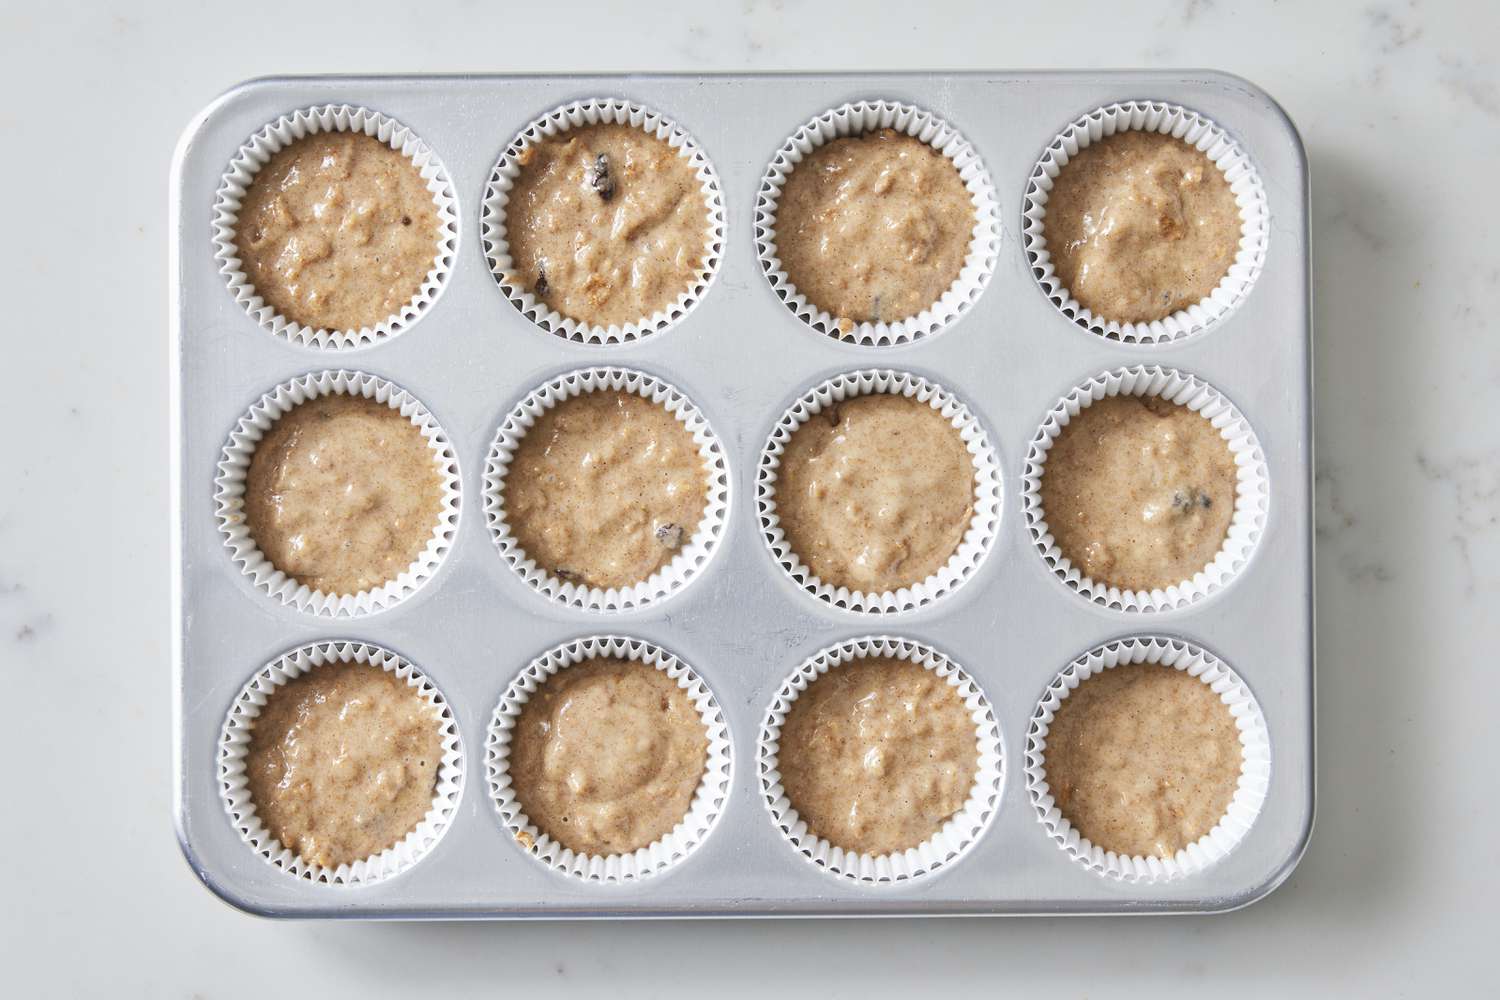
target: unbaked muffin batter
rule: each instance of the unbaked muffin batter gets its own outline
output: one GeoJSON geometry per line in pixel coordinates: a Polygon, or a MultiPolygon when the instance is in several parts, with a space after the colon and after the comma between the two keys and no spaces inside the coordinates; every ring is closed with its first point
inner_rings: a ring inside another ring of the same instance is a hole
{"type": "Polygon", "coordinates": [[[792,550],[824,583],[872,594],[920,583],[943,567],[958,548],[972,518],[975,487],[974,463],[959,431],[943,415],[924,402],[900,395],[880,393],[861,396],[825,408],[794,431],[782,456],[775,497],[783,531],[792,550]]]}
{"type": "Polygon", "coordinates": [[[972,199],[951,159],[916,138],[887,129],[834,140],[814,150],[789,174],[780,197],[776,223],[777,252],[787,276],[808,301],[846,323],[905,320],[934,304],[960,276],[977,219],[972,199]]]}
{"type": "Polygon", "coordinates": [[[1060,551],[1091,580],[1119,588],[1143,591],[1169,587],[1190,579],[1216,559],[1230,526],[1235,504],[1236,466],[1226,441],[1207,419],[1186,407],[1157,397],[1111,396],[1085,407],[1064,427],[1047,454],[1040,490],[1043,515],[1060,551]]]}
{"type": "Polygon", "coordinates": [[[506,519],[522,550],[543,569],[566,581],[604,589],[637,585],[670,562],[696,531],[707,503],[708,474],[697,444],[683,423],[661,405],[629,392],[599,390],[564,400],[543,414],[524,436],[511,461],[503,485],[506,519]]]}
{"type": "Polygon", "coordinates": [[[523,706],[512,733],[509,769],[518,803],[529,821],[567,848],[593,856],[626,853],[648,846],[673,830],[686,816],[706,766],[708,740],[702,718],[685,691],[663,671],[639,661],[599,658],[564,668],[541,685],[523,706]]]}
{"type": "Polygon", "coordinates": [[[364,133],[328,132],[309,135],[278,151],[255,175],[242,203],[235,240],[242,267],[255,291],[281,315],[313,329],[352,331],[369,328],[396,314],[416,296],[435,264],[439,249],[439,218],[433,197],[415,164],[400,152],[364,133]]]}
{"type": "Polygon", "coordinates": [[[608,326],[643,320],[669,307],[694,286],[700,275],[712,231],[701,183],[690,160],[665,141],[638,128],[612,123],[573,128],[526,148],[504,213],[514,280],[563,315],[585,323],[608,326]]]}
{"type": "Polygon", "coordinates": [[[936,833],[967,802],[977,773],[978,747],[975,723],[955,688],[934,672],[905,660],[870,656],[830,668],[792,702],[781,730],[777,763],[788,800],[813,833],[844,849],[862,854],[887,854],[916,847],[936,833]]]}
{"type": "Polygon", "coordinates": [[[1117,666],[1090,677],[1061,702],[1049,730],[1045,752],[1045,776],[1058,808],[1081,835],[1106,851],[1129,856],[1170,857],[1207,834],[1224,817],[1236,789],[1244,758],[1235,721],[1227,707],[1206,683],[1169,666],[1141,663],[1117,666]]]}
{"type": "Polygon", "coordinates": [[[275,689],[253,722],[246,761],[248,787],[258,815],[272,835],[306,862],[332,868],[366,858],[397,844],[420,823],[432,807],[442,755],[441,720],[432,705],[403,680],[375,665],[333,662],[316,668],[275,689]]]}
{"type": "Polygon", "coordinates": [[[422,554],[442,516],[442,483],[437,456],[417,427],[390,406],[362,397],[332,393],[304,402],[278,418],[253,452],[246,480],[245,507],[249,533],[261,551],[278,570],[319,592],[347,595],[373,589],[397,578],[422,554]]]}
{"type": "Polygon", "coordinates": [[[1084,148],[1061,169],[1045,207],[1044,234],[1059,281],[1077,301],[1102,319],[1138,323],[1162,319],[1207,297],[1228,271],[1238,252],[1242,222],[1234,195],[1222,172],[1203,152],[1174,137],[1155,132],[1124,131],[1102,139],[1084,148]]]}

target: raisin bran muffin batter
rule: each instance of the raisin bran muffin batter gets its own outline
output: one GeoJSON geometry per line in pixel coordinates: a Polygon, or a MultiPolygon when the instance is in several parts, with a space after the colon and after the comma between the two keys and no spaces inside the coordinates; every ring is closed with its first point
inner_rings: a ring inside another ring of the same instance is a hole
{"type": "Polygon", "coordinates": [[[563,580],[606,589],[637,585],[670,562],[696,531],[708,502],[708,471],[691,432],[662,405],[628,392],[597,390],[564,400],[545,412],[526,433],[515,452],[502,485],[507,522],[521,549],[543,569],[563,580]]]}
{"type": "Polygon", "coordinates": [[[377,666],[357,663],[332,663],[319,666],[273,690],[253,724],[246,762],[250,796],[262,821],[273,836],[306,862],[330,868],[364,859],[396,845],[422,821],[432,806],[442,754],[441,722],[435,709],[411,685],[377,666]]]}
{"type": "Polygon", "coordinates": [[[652,844],[675,828],[687,814],[706,767],[708,743],[706,726],[686,692],[662,670],[638,661],[599,657],[567,667],[548,678],[523,706],[512,733],[509,769],[518,804],[531,823],[567,848],[593,856],[627,853],[652,844]]]}
{"type": "Polygon", "coordinates": [[[943,567],[957,550],[973,516],[975,486],[974,463],[961,435],[949,420],[926,403],[895,393],[862,395],[825,408],[793,432],[783,453],[775,494],[777,510],[788,545],[819,579],[830,585],[874,594],[920,583],[943,567]]]}
{"type": "Polygon", "coordinates": [[[1238,252],[1242,223],[1234,194],[1222,172],[1203,152],[1172,136],[1153,132],[1123,131],[1088,145],[1061,169],[1047,201],[1043,229],[1058,280],[1081,305],[1103,320],[1141,323],[1162,319],[1207,297],[1227,273],[1238,252]]]}
{"type": "Polygon", "coordinates": [[[397,578],[422,554],[442,517],[443,482],[436,455],[420,430],[398,411],[372,399],[332,393],[301,403],[277,419],[253,452],[246,479],[245,504],[248,530],[259,549],[276,568],[315,590],[343,596],[377,588],[397,578]]]}
{"type": "Polygon", "coordinates": [[[1061,702],[1049,729],[1045,754],[1045,776],[1057,806],[1079,834],[1106,851],[1131,856],[1169,858],[1207,834],[1224,817],[1236,789],[1244,761],[1235,720],[1219,696],[1200,680],[1169,666],[1135,662],[1092,675],[1061,702]]]}
{"type": "Polygon", "coordinates": [[[403,154],[367,134],[348,132],[326,132],[309,135],[281,149],[256,173],[241,206],[235,240],[241,266],[257,293],[282,316],[313,329],[361,330],[398,314],[419,292],[439,253],[440,223],[435,201],[417,167],[403,154]]]}
{"type": "Polygon", "coordinates": [[[1237,472],[1232,451],[1208,419],[1186,407],[1159,397],[1108,396],[1085,407],[1063,428],[1048,452],[1040,485],[1041,508],[1059,551],[1088,577],[1109,586],[1141,591],[1165,588],[1190,579],[1216,559],[1233,518],[1237,472]]]}
{"type": "Polygon", "coordinates": [[[893,322],[914,316],[935,303],[960,276],[977,219],[972,199],[952,161],[920,139],[886,129],[834,140],[810,152],[788,176],[779,200],[776,224],[777,253],[788,278],[812,304],[834,316],[846,331],[859,322],[893,322]]]}
{"type": "Polygon", "coordinates": [[[629,125],[601,124],[573,128],[524,149],[505,210],[506,236],[514,270],[510,277],[558,313],[589,325],[610,326],[644,320],[672,305],[699,280],[712,227],[700,182],[691,161],[662,139],[629,125]]]}
{"type": "Polygon", "coordinates": [[[869,656],[829,668],[791,703],[779,739],[778,766],[786,796],[813,833],[840,848],[862,854],[886,854],[914,848],[931,837],[967,802],[978,770],[978,745],[975,724],[956,689],[936,673],[910,661],[869,656]]]}

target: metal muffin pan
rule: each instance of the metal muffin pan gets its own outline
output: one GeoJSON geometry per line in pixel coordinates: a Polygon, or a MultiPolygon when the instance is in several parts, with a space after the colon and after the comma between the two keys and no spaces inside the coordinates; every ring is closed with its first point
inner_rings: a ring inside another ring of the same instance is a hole
{"type": "Polygon", "coordinates": [[[194,871],[217,895],[248,912],[285,917],[456,918],[1208,912],[1232,909],[1266,896],[1295,868],[1310,835],[1314,803],[1311,336],[1306,158],[1295,128],[1267,93],[1220,72],[980,72],[835,75],[328,77],[264,79],[237,86],[198,114],[176,150],[171,187],[174,809],[178,838],[194,871]],[[351,618],[326,618],[290,608],[261,590],[233,562],[214,518],[215,468],[230,430],[261,394],[303,373],[341,368],[372,372],[411,392],[437,417],[456,451],[463,490],[457,537],[433,579],[388,611],[351,618]],[[1025,453],[1047,412],[1075,386],[1104,370],[1140,364],[1173,367],[1206,380],[1240,408],[1257,434],[1269,466],[1270,502],[1263,534],[1248,563],[1224,589],[1179,611],[1125,612],[1089,602],[1054,576],[1027,534],[1022,501],[1025,453]],[[613,633],[654,641],[693,667],[723,707],[732,748],[730,784],[720,820],[694,853],[654,877],[621,883],[590,882],[539,864],[507,833],[484,780],[486,731],[499,698],[533,657],[565,640],[613,633]],[[1060,670],[1102,641],[1137,635],[1180,637],[1217,654],[1243,678],[1265,712],[1274,764],[1260,816],[1239,846],[1215,866],[1187,878],[1143,884],[1112,880],[1077,863],[1049,837],[1025,788],[1026,733],[1037,703],[1060,670]],[[601,614],[546,600],[502,559],[484,523],[482,472],[497,427],[526,394],[556,375],[591,366],[635,367],[675,385],[699,407],[725,447],[731,498],[721,549],[682,591],[641,609],[601,614]],[[410,870],[366,886],[323,885],[297,879],[261,859],[234,830],[219,791],[218,746],[226,714],[245,681],[285,651],[323,638],[365,641],[399,652],[436,684],[451,707],[465,747],[467,779],[446,835],[410,870]],[[828,874],[793,849],[774,825],[762,792],[758,742],[768,706],[789,674],[826,645],[871,633],[904,637],[936,647],[969,674],[993,707],[1005,759],[998,809],[983,834],[962,857],[916,879],[874,885],[828,874]],[[1095,108],[1129,99],[1173,102],[1207,115],[1240,143],[1264,182],[1271,218],[1267,262],[1253,290],[1228,318],[1189,339],[1156,345],[1118,343],[1065,318],[1040,289],[1020,240],[1025,188],[1042,151],[1072,121],[1095,108]],[[348,351],[310,348],[267,333],[233,297],[213,255],[214,191],[241,144],[271,120],[302,107],[343,103],[375,109],[411,128],[446,165],[458,203],[457,251],[443,295],[402,335],[348,351]],[[1003,493],[997,539],[975,573],[952,593],[910,612],[860,615],[807,594],[774,561],[755,514],[757,460],[778,419],[808,389],[836,374],[872,367],[915,373],[949,389],[976,414],[999,458],[1003,493]],[[545,333],[508,301],[487,266],[479,232],[484,186],[501,152],[531,120],[568,101],[624,97],[662,113],[688,132],[713,163],[723,189],[727,227],[718,274],[700,303],[676,326],[639,341],[602,347],[545,333]],[[1001,235],[995,272],[970,309],[943,331],[900,346],[860,346],[812,330],[776,296],[755,254],[756,194],[771,157],[812,116],[847,102],[878,99],[906,102],[942,117],[977,149],[998,196],[1001,235]]]}

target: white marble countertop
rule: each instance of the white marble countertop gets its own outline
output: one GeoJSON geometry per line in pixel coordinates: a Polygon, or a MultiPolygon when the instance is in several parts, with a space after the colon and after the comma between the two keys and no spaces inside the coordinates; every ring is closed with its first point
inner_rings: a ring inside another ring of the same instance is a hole
{"type": "Polygon", "coordinates": [[[1500,877],[1484,850],[1500,820],[1493,767],[1478,742],[1500,710],[1487,669],[1500,629],[1500,425],[1490,412],[1500,390],[1500,203],[1489,190],[1500,158],[1500,6],[1483,2],[1278,3],[1243,11],[1226,2],[1026,4],[788,3],[568,4],[260,3],[251,7],[25,4],[0,2],[0,135],[8,147],[1,269],[8,312],[0,361],[9,418],[0,425],[0,672],[11,684],[0,708],[0,753],[8,764],[0,836],[8,868],[0,885],[0,966],[14,996],[257,997],[294,994],[397,996],[447,991],[757,995],[791,987],[846,997],[942,988],[956,995],[1017,985],[1071,995],[1261,995],[1267,990],[1432,996],[1482,992],[1500,877]],[[175,138],[195,110],[238,79],[272,73],[342,71],[732,70],[1175,66],[1211,66],[1244,75],[1276,95],[1301,127],[1312,163],[1317,376],[1320,795],[1318,829],[1302,866],[1273,897],[1242,912],[1210,918],[510,925],[337,925],[264,922],[229,909],[197,884],[175,846],[169,813],[166,179],[175,138]]]}

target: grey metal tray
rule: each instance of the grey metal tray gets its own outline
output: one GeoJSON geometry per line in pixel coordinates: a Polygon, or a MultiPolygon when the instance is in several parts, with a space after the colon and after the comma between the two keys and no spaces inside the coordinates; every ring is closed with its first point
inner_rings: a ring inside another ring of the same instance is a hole
{"type": "Polygon", "coordinates": [[[174,807],[178,839],[195,872],[218,896],[247,911],[274,916],[396,918],[1104,913],[1225,911],[1264,897],[1291,873],[1309,838],[1314,804],[1311,338],[1306,161],[1296,129],[1269,96],[1246,81],[1211,71],[801,75],[332,77],[266,79],[239,85],[200,112],[180,142],[172,172],[173,595],[174,807]],[[504,415],[538,383],[573,368],[606,364],[639,368],[673,382],[702,408],[728,452],[734,500],[722,548],[694,586],[642,611],[594,614],[553,604],[528,589],[496,553],[482,516],[483,458],[504,415]],[[353,620],[313,617],[266,596],[231,562],[213,517],[215,467],[229,430],[261,393],[304,372],[341,367],[374,372],[415,393],[441,421],[458,454],[465,500],[456,541],[433,581],[394,609],[353,620]],[[1181,611],[1147,614],[1108,610],[1072,594],[1045,565],[1024,528],[1020,487],[1026,448],[1046,412],[1077,383],[1107,367],[1166,364],[1203,377],[1234,401],[1255,428],[1268,460],[1272,496],[1263,536],[1251,561],[1226,589],[1181,611]],[[589,883],[549,869],[524,853],[502,826],[484,779],[485,729],[502,691],[536,654],[564,640],[611,631],[653,640],[687,660],[715,693],[729,725],[735,765],[721,822],[696,853],[654,878],[620,884],[589,883]],[[760,724],[778,686],[803,659],[834,641],[878,631],[931,643],[957,661],[985,692],[999,721],[1006,767],[997,816],[963,859],[907,883],[865,885],[818,870],[787,844],[766,811],[755,764],[760,724]],[[910,370],[956,391],[984,423],[1002,464],[1004,497],[998,540],[975,576],[955,593],[917,612],[870,617],[830,607],[799,590],[773,562],[754,515],[755,466],[772,425],[803,391],[832,374],[870,366],[910,370]],[[1118,882],[1086,870],[1049,839],[1026,792],[1023,760],[1029,719],[1045,688],[1068,663],[1103,640],[1160,633],[1200,643],[1229,661],[1261,702],[1275,759],[1268,794],[1254,827],[1227,859],[1192,877],[1152,884],[1118,882]],[[468,777],[451,829],[412,870],[369,886],[312,885],[263,862],[236,834],[219,796],[216,750],[226,711],[250,675],[287,649],[326,637],[371,641],[402,653],[437,683],[451,705],[465,743],[468,777]],[[299,346],[262,331],[230,294],[213,258],[214,189],[241,143],[270,120],[300,107],[341,101],[390,113],[421,136],[446,163],[461,209],[457,257],[445,294],[409,332],[371,347],[334,353],[299,346]],[[755,256],[752,227],[756,192],[770,157],[813,114],[846,102],[879,97],[909,102],[945,118],[979,150],[998,193],[1002,234],[995,276],[968,314],[941,334],[898,347],[862,347],[813,332],[776,299],[755,256]],[[1068,322],[1037,287],[1019,239],[1024,187],[1041,151],[1067,123],[1095,107],[1132,98],[1176,102],[1213,118],[1244,146],[1266,186],[1272,227],[1266,267],[1245,302],[1219,327],[1179,343],[1152,346],[1108,341],[1068,322]],[[715,164],[726,201],[727,237],[718,279],[681,325],[637,343],[591,347],[542,332],[507,301],[488,270],[478,233],[484,184],[500,152],[530,120],[567,100],[626,97],[662,112],[688,131],[715,164]]]}

